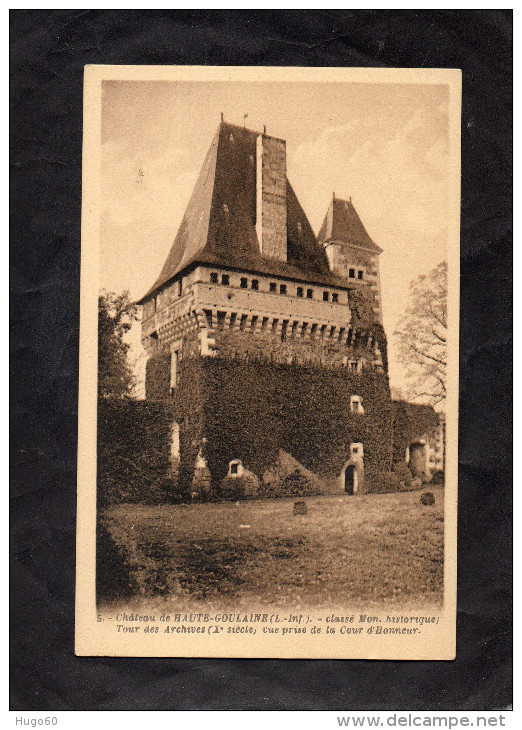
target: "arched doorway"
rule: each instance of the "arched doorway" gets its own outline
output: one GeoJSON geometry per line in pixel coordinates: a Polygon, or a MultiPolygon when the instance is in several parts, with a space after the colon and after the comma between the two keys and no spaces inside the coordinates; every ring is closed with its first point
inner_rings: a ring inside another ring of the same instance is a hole
{"type": "Polygon", "coordinates": [[[358,480],[358,476],[356,466],[353,464],[351,464],[346,467],[344,475],[344,490],[347,494],[352,495],[357,494],[358,480]]]}

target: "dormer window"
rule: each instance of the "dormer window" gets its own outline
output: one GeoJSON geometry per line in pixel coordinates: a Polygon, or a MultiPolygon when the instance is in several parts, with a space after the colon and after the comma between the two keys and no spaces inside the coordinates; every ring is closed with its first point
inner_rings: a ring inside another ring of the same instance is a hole
{"type": "Polygon", "coordinates": [[[275,292],[277,291],[277,287],[276,283],[272,282],[270,282],[269,287],[270,292],[275,292]]]}
{"type": "Polygon", "coordinates": [[[303,287],[297,287],[297,297],[302,298],[303,296],[303,287]]]}
{"type": "Polygon", "coordinates": [[[349,278],[355,278],[355,270],[354,268],[350,268],[349,271],[349,278]]]}
{"type": "Polygon", "coordinates": [[[337,293],[333,293],[332,296],[332,302],[337,303],[338,303],[338,295],[337,293]]]}
{"type": "Polygon", "coordinates": [[[280,287],[280,294],[285,295],[287,294],[287,288],[286,284],[281,284],[280,287]]]}
{"type": "Polygon", "coordinates": [[[247,288],[248,283],[247,278],[242,277],[240,280],[240,287],[243,288],[247,288]]]}
{"type": "Polygon", "coordinates": [[[216,284],[218,283],[218,274],[215,272],[211,272],[210,277],[210,281],[211,283],[216,284]]]}
{"type": "Polygon", "coordinates": [[[328,300],[329,302],[329,293],[328,291],[324,291],[323,294],[323,301],[327,302],[328,300]]]}
{"type": "Polygon", "coordinates": [[[251,283],[251,289],[257,291],[259,288],[259,281],[255,279],[253,279],[251,283]]]}
{"type": "Polygon", "coordinates": [[[230,281],[229,276],[230,275],[223,274],[221,280],[222,285],[227,286],[229,286],[230,281]]]}
{"type": "Polygon", "coordinates": [[[309,299],[313,299],[313,290],[311,289],[307,289],[307,298],[309,299]]]}

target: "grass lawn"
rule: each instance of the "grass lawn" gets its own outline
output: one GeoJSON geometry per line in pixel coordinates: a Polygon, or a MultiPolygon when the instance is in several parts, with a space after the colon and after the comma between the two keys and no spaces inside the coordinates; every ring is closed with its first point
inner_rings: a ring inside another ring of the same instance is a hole
{"type": "Polygon", "coordinates": [[[136,596],[205,608],[238,608],[265,605],[281,607],[317,609],[339,607],[421,608],[441,605],[443,588],[443,490],[439,487],[428,487],[435,495],[435,506],[421,506],[419,492],[376,495],[307,498],[308,515],[293,516],[293,499],[248,501],[237,504],[233,503],[153,506],[125,504],[107,509],[101,518],[118,548],[125,557],[127,574],[133,579],[136,596]]]}

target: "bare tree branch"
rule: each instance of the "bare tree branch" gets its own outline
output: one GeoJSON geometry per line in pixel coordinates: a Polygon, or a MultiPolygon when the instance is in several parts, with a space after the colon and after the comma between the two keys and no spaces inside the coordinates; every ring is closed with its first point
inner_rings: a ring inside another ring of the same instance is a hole
{"type": "Polygon", "coordinates": [[[413,400],[423,400],[435,405],[443,401],[446,395],[447,337],[447,262],[442,262],[427,275],[421,275],[410,283],[410,301],[395,331],[398,345],[398,359],[405,367],[406,374],[409,380],[409,389],[408,396],[413,400]]]}

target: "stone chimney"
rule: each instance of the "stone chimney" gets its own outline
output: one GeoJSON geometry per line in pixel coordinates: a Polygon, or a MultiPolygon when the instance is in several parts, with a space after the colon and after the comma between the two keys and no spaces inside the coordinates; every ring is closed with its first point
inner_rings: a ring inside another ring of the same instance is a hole
{"type": "Polygon", "coordinates": [[[257,159],[256,174],[257,178],[256,219],[256,230],[262,255],[285,262],[287,261],[287,212],[286,189],[286,141],[260,134],[257,138],[256,155],[257,159]]]}

